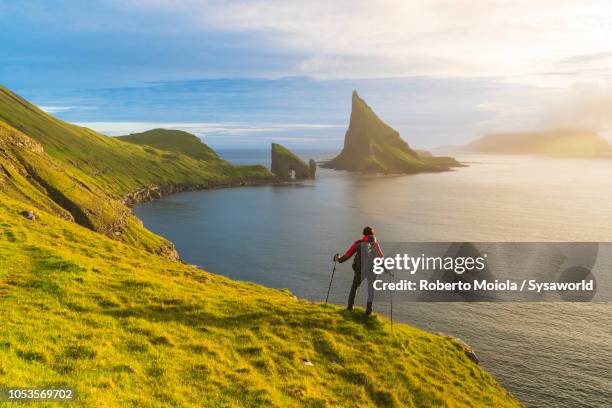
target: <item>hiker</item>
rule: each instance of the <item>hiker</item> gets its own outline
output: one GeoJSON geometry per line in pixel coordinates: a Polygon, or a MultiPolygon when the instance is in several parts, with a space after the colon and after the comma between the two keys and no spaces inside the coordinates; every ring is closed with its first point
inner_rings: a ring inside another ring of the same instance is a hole
{"type": "Polygon", "coordinates": [[[372,306],[374,291],[373,284],[375,276],[372,270],[372,262],[375,257],[384,257],[375,235],[373,227],[366,226],[363,230],[363,237],[353,243],[344,255],[335,254],[334,261],[342,263],[349,259],[355,254],[352,266],[354,272],[354,276],[349,296],[347,310],[352,311],[357,289],[363,280],[367,278],[368,284],[366,311],[366,315],[370,315],[372,311],[372,306]],[[363,256],[367,256],[367,266],[366,271],[362,271],[362,262],[363,256]]]}

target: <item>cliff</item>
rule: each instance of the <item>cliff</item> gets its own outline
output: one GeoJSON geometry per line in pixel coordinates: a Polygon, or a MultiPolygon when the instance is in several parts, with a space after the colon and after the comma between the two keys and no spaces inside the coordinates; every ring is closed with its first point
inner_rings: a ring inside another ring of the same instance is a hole
{"type": "Polygon", "coordinates": [[[280,144],[272,143],[271,148],[271,171],[281,179],[285,180],[296,179],[311,179],[315,178],[316,170],[316,162],[312,159],[310,159],[308,164],[305,162],[292,152],[280,144]]]}
{"type": "Polygon", "coordinates": [[[444,171],[460,165],[455,159],[448,157],[428,157],[420,155],[408,145],[406,141],[401,138],[398,132],[383,122],[358,94],[353,90],[352,99],[352,107],[349,126],[345,136],[344,147],[339,155],[323,166],[329,168],[367,173],[410,173],[444,171]]]}

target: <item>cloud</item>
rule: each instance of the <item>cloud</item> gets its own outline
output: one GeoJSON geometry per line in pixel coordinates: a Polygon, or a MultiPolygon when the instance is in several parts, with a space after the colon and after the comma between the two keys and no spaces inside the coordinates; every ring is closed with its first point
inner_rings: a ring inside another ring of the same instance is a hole
{"type": "Polygon", "coordinates": [[[135,133],[157,128],[161,128],[181,130],[193,133],[216,133],[239,134],[263,132],[277,132],[289,130],[320,129],[326,129],[344,127],[346,125],[324,124],[289,124],[285,123],[277,124],[256,124],[234,123],[185,123],[141,122],[83,122],[76,125],[87,127],[112,136],[123,135],[130,133],[135,133]]]}
{"type": "Polygon", "coordinates": [[[53,114],[65,112],[75,109],[74,107],[70,106],[39,106],[40,109],[48,113],[53,114]]]}
{"type": "MultiPolygon", "coordinates": [[[[348,95],[353,86],[359,89],[380,115],[412,142],[424,146],[454,142],[477,133],[558,125],[590,128],[604,132],[609,128],[612,73],[612,2],[599,0],[433,1],[298,0],[283,2],[269,0],[237,1],[201,0],[109,0],[86,6],[64,0],[66,12],[58,13],[47,2],[37,1],[39,12],[29,12],[14,0],[14,8],[30,18],[29,26],[43,30],[33,37],[31,55],[53,57],[46,63],[16,65],[4,64],[7,78],[22,75],[30,88],[37,79],[47,87],[61,75],[38,75],[60,66],[68,80],[87,78],[99,89],[106,79],[111,87],[133,86],[127,92],[109,91],[90,100],[45,98],[42,105],[66,119],[80,121],[157,121],[213,138],[226,137],[230,140],[282,137],[308,138],[315,133],[323,138],[343,134],[343,129],[280,128],[275,120],[297,123],[346,121],[348,104],[339,95],[348,95]],[[187,81],[176,89],[162,81],[155,91],[141,82],[182,79],[225,78],[216,82],[187,81]],[[285,77],[299,77],[299,84],[287,88],[285,77]],[[81,112],[87,104],[99,106],[99,111],[81,112]],[[54,49],[43,41],[55,38],[54,49]],[[241,83],[233,80],[246,78],[254,80],[241,83]],[[40,69],[34,76],[29,67],[40,69]]],[[[14,35],[21,41],[4,43],[8,60],[16,62],[27,38],[14,35]]],[[[147,124],[139,128],[122,128],[113,134],[144,130],[158,125],[147,124]]],[[[12,32],[17,34],[25,22],[15,21],[12,32]]],[[[104,122],[103,132],[119,126],[104,122]]]]}
{"type": "MultiPolygon", "coordinates": [[[[252,33],[260,40],[263,48],[271,48],[299,54],[301,58],[293,73],[325,77],[379,77],[417,75],[440,76],[504,76],[510,80],[535,82],[539,71],[556,71],[563,61],[572,61],[578,49],[584,55],[604,55],[610,51],[608,38],[612,38],[612,5],[606,1],[541,0],[536,2],[523,0],[510,2],[504,1],[474,0],[469,2],[445,1],[424,2],[397,0],[375,2],[363,0],[338,0],[334,1],[308,0],[281,2],[271,0],[243,1],[158,0],[133,0],[128,4],[149,12],[156,10],[182,17],[185,24],[192,29],[252,33]]],[[[572,77],[559,75],[555,80],[566,85],[572,81],[572,77]]]]}
{"type": "Polygon", "coordinates": [[[536,123],[543,127],[566,127],[593,130],[608,134],[612,133],[612,82],[579,82],[562,92],[555,98],[550,100],[548,105],[542,111],[539,119],[536,123]]]}
{"type": "Polygon", "coordinates": [[[612,58],[612,51],[605,51],[603,52],[595,52],[588,54],[580,54],[560,61],[560,63],[565,64],[578,64],[587,62],[588,63],[595,62],[612,58]]]}
{"type": "Polygon", "coordinates": [[[140,132],[157,128],[180,130],[195,134],[201,138],[205,138],[207,143],[210,142],[220,144],[261,144],[273,142],[286,143],[310,143],[314,142],[321,143],[338,142],[344,138],[317,134],[323,131],[331,129],[344,128],[346,125],[323,124],[278,123],[274,124],[218,123],[176,123],[168,122],[164,123],[156,122],[83,122],[77,124],[111,136],[117,136],[140,132]],[[304,132],[311,135],[305,137],[304,132]]]}

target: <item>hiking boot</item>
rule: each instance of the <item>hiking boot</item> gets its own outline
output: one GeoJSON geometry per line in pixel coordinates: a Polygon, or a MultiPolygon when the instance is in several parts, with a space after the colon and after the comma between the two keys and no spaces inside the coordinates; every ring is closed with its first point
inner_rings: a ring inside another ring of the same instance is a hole
{"type": "Polygon", "coordinates": [[[365,314],[368,316],[372,313],[372,302],[368,302],[366,308],[365,314]]]}

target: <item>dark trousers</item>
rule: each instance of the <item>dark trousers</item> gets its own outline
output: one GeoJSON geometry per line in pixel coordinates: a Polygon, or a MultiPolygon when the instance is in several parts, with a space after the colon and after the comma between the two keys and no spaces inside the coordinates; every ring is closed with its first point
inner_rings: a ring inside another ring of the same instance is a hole
{"type": "Polygon", "coordinates": [[[367,303],[372,304],[374,292],[373,284],[374,280],[374,276],[373,272],[362,274],[359,269],[354,269],[354,276],[352,284],[349,295],[348,304],[351,308],[354,304],[356,292],[358,288],[361,284],[364,279],[368,280],[367,303]]]}

